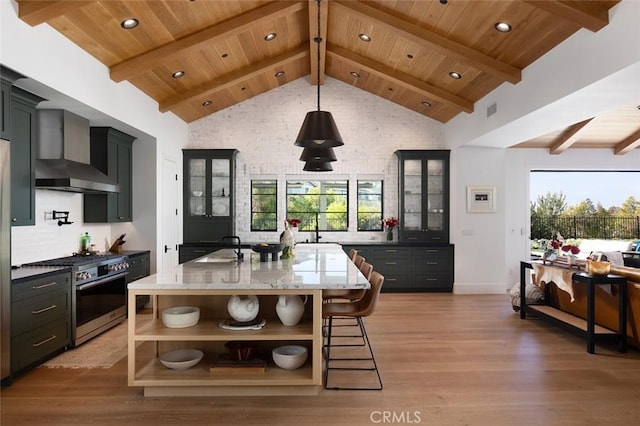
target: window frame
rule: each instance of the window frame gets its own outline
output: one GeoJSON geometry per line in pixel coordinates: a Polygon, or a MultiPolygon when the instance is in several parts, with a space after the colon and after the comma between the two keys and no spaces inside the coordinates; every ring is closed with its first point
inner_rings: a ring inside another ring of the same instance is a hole
{"type": "Polygon", "coordinates": [[[316,220],[318,225],[318,231],[327,232],[349,232],[349,179],[303,179],[287,179],[285,183],[285,210],[287,219],[297,218],[303,220],[298,227],[301,231],[316,231],[316,220]],[[290,206],[293,202],[290,197],[318,197],[318,206],[317,211],[306,211],[290,212],[290,206]],[[326,196],[335,196],[344,199],[345,208],[344,212],[326,210],[320,211],[323,196],[326,202],[326,196]],[[336,194],[331,194],[327,192],[321,192],[317,194],[308,194],[309,188],[317,187],[321,188],[326,185],[344,188],[344,191],[336,194]],[[327,219],[327,215],[337,215],[338,213],[344,217],[335,219],[336,223],[344,223],[344,227],[336,228],[328,228],[331,219],[327,219]],[[291,191],[293,185],[300,186],[303,188],[307,187],[304,193],[296,193],[291,191]]]}
{"type": "Polygon", "coordinates": [[[278,230],[278,179],[251,179],[250,186],[251,209],[250,212],[250,230],[253,232],[270,232],[278,230]],[[268,196],[274,198],[274,211],[255,211],[256,206],[254,202],[256,197],[260,197],[261,196],[268,196]],[[256,228],[254,225],[254,218],[256,214],[274,215],[273,228],[256,228]],[[261,182],[264,184],[269,183],[273,183],[274,190],[275,190],[273,194],[269,193],[265,194],[254,194],[254,184],[261,182]]]}
{"type": "Polygon", "coordinates": [[[356,201],[357,205],[356,216],[356,227],[357,232],[372,232],[383,231],[383,227],[384,199],[384,179],[356,179],[356,201]],[[373,213],[379,213],[379,220],[375,221],[378,226],[374,228],[365,229],[361,229],[361,220],[360,222],[361,212],[360,210],[361,206],[361,195],[375,195],[379,196],[379,202],[380,208],[379,212],[370,212],[373,213]],[[364,194],[360,192],[360,182],[379,182],[380,188],[380,192],[373,194],[364,194]]]}

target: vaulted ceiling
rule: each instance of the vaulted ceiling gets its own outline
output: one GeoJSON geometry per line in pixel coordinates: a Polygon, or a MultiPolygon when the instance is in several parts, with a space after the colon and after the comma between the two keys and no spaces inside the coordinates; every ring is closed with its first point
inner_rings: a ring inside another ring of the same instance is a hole
{"type": "MultiPolygon", "coordinates": [[[[516,84],[522,79],[522,70],[581,28],[596,32],[608,24],[608,12],[619,0],[562,1],[550,0],[501,0],[420,0],[416,1],[372,0],[359,1],[321,0],[289,1],[260,1],[250,0],[50,1],[18,0],[20,19],[31,25],[48,24],[107,66],[114,82],[128,81],[158,102],[160,111],[170,111],[188,123],[307,75],[311,84],[322,83],[326,75],[444,123],[456,116],[473,112],[474,103],[503,83],[516,84]],[[511,31],[501,33],[495,27],[500,21],[509,24],[511,31]],[[123,21],[136,18],[138,26],[125,30],[123,21]],[[318,25],[321,39],[318,62],[318,25]]],[[[554,152],[581,145],[579,137],[598,125],[595,119],[526,143],[521,146],[547,147],[554,152]]],[[[640,122],[609,140],[597,142],[623,153],[640,146],[640,122]]],[[[639,112],[633,105],[624,114],[639,112]]]]}

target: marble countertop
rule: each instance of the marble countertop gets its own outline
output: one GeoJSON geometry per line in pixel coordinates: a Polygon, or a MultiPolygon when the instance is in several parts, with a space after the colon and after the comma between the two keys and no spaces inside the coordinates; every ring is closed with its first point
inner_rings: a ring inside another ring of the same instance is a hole
{"type": "Polygon", "coordinates": [[[260,255],[249,249],[243,249],[244,261],[238,262],[232,249],[223,249],[177,266],[171,270],[157,273],[128,284],[128,289],[149,290],[199,290],[203,289],[222,290],[256,290],[307,289],[311,290],[328,289],[363,289],[371,287],[366,279],[338,244],[310,244],[302,243],[295,246],[295,258],[291,259],[260,261],[260,255]]]}

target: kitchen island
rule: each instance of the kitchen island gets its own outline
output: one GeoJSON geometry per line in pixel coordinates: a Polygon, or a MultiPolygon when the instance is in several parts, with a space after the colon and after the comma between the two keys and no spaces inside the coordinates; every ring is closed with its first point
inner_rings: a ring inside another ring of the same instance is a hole
{"type": "Polygon", "coordinates": [[[143,386],[145,396],[172,396],[317,394],[322,386],[322,289],[369,289],[369,283],[347,256],[339,244],[298,244],[295,249],[295,258],[261,262],[259,254],[244,249],[244,261],[238,261],[234,250],[224,249],[190,261],[170,270],[138,280],[128,285],[129,301],[135,301],[137,295],[150,295],[153,301],[153,319],[143,324],[137,324],[135,302],[129,302],[128,361],[128,382],[130,386],[143,386]],[[258,318],[266,320],[262,329],[232,330],[220,327],[230,321],[226,303],[232,295],[242,296],[257,295],[260,307],[258,318]],[[211,369],[227,352],[226,343],[235,341],[250,342],[256,346],[256,357],[268,362],[262,371],[248,368],[211,369]],[[284,344],[306,345],[309,353],[308,361],[300,368],[293,370],[280,369],[271,361],[271,349],[284,344]],[[161,319],[163,309],[176,306],[198,306],[202,315],[197,325],[186,328],[165,328],[161,319]],[[285,326],[279,321],[275,306],[280,295],[297,295],[306,300],[304,316],[296,326],[285,326]],[[186,370],[169,370],[159,362],[159,355],[175,349],[198,349],[204,351],[204,357],[197,365],[186,370]]]}

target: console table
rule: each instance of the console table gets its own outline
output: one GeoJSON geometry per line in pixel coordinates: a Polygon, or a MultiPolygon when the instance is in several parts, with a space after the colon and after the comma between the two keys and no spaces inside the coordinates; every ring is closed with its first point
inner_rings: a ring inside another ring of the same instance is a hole
{"type": "MultiPolygon", "coordinates": [[[[525,320],[527,311],[553,323],[564,327],[581,335],[585,335],[587,339],[587,352],[593,355],[596,338],[611,338],[617,340],[620,352],[626,352],[627,327],[627,282],[624,276],[609,274],[605,276],[593,276],[583,272],[576,272],[572,274],[572,281],[576,283],[587,285],[587,320],[583,319],[545,304],[535,305],[526,305],[525,291],[526,281],[526,269],[533,269],[533,263],[521,260],[520,265],[520,318],[525,320]],[[595,287],[600,285],[617,285],[619,290],[618,325],[618,332],[595,324],[595,287]]],[[[549,301],[549,291],[547,285],[545,291],[545,301],[549,301]]]]}

